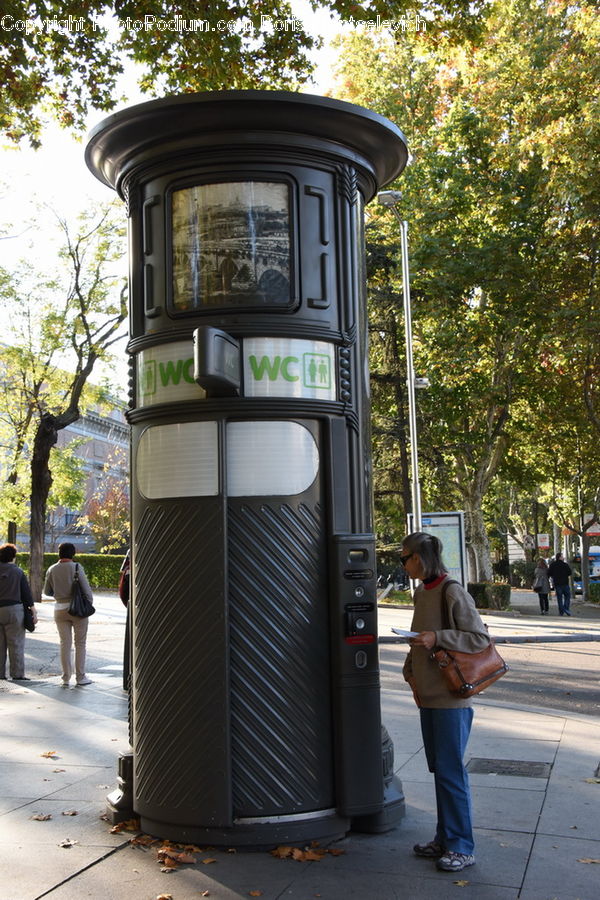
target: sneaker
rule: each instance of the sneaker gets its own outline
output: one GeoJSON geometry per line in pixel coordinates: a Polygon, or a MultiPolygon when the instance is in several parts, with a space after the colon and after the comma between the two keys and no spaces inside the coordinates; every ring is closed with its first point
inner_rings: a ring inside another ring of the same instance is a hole
{"type": "Polygon", "coordinates": [[[448,850],[439,858],[436,864],[439,870],[454,872],[460,871],[469,866],[475,864],[475,857],[470,854],[465,854],[448,850]]]}
{"type": "Polygon", "coordinates": [[[77,686],[83,686],[88,685],[93,683],[91,679],[87,678],[87,676],[83,678],[78,680],[77,681],[77,686]]]}
{"type": "Polygon", "coordinates": [[[434,840],[424,844],[416,844],[413,848],[413,852],[420,857],[432,859],[438,859],[444,855],[444,848],[437,842],[434,840]]]}

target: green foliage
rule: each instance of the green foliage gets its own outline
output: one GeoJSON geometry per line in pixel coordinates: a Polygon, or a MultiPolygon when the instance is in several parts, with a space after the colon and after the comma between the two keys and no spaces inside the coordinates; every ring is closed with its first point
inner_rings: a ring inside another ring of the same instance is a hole
{"type": "MultiPolygon", "coordinates": [[[[83,130],[89,109],[109,110],[122,100],[117,91],[117,81],[127,63],[136,64],[141,90],[150,96],[197,91],[252,88],[293,89],[309,79],[314,66],[309,54],[321,44],[320,36],[312,36],[298,19],[297,8],[284,0],[247,0],[242,4],[228,0],[181,0],[174,6],[162,0],[90,0],[85,5],[78,0],[11,0],[3,7],[5,39],[0,47],[0,82],[4,88],[0,112],[0,128],[15,142],[25,137],[36,147],[42,141],[43,112],[48,111],[65,127],[83,130]]],[[[477,38],[488,11],[486,0],[421,0],[417,14],[413,0],[371,0],[362,4],[343,0],[309,4],[337,14],[344,21],[363,24],[368,33],[380,18],[391,23],[392,33],[402,38],[407,31],[428,28],[444,39],[477,38]]]]}
{"type": "Polygon", "coordinates": [[[468,582],[467,586],[467,590],[473,599],[477,608],[489,608],[489,600],[487,594],[487,589],[489,585],[486,583],[468,582]]]}
{"type": "Polygon", "coordinates": [[[536,562],[522,560],[518,560],[510,564],[511,573],[510,578],[511,583],[514,587],[521,588],[530,589],[534,580],[534,573],[536,566],[536,562]]]}
{"type": "MultiPolygon", "coordinates": [[[[60,428],[60,416],[72,407],[73,422],[80,412],[105,403],[106,389],[88,383],[88,376],[97,360],[107,355],[125,313],[123,286],[124,228],[121,210],[113,203],[102,212],[81,215],[75,230],[57,216],[57,232],[62,241],[58,255],[57,271],[39,272],[31,260],[17,261],[10,272],[3,271],[0,281],[0,307],[5,311],[6,337],[11,343],[3,348],[3,365],[0,390],[3,400],[0,410],[0,471],[3,481],[0,487],[0,513],[3,521],[25,526],[28,520],[31,477],[30,467],[35,435],[43,416],[55,416],[60,428]]],[[[84,480],[83,463],[76,453],[81,439],[67,446],[59,444],[50,450],[52,478],[49,507],[80,508],[83,497],[84,480]]]]}
{"type": "Polygon", "coordinates": [[[103,468],[97,489],[88,502],[82,524],[86,524],[96,540],[96,548],[103,552],[118,551],[129,544],[129,500],[126,453],[119,449],[112,452],[107,459],[103,468]]]}
{"type": "MultiPolygon", "coordinates": [[[[487,532],[494,525],[504,534],[532,524],[523,507],[540,501],[540,515],[577,526],[577,492],[587,512],[597,511],[599,472],[597,399],[600,382],[600,342],[598,293],[600,204],[597,189],[599,154],[597,103],[599,18],[592,2],[539,4],[536,0],[493,0],[477,42],[448,40],[446,35],[406,33],[400,42],[357,33],[340,42],[338,95],[373,108],[400,124],[415,159],[396,186],[402,193],[401,215],[409,221],[415,370],[429,378],[430,389],[417,395],[423,509],[465,509],[467,536],[478,563],[479,577],[491,578],[487,532]],[[575,141],[576,159],[572,157],[566,134],[575,141]]],[[[388,214],[372,205],[367,230],[370,269],[376,514],[390,540],[390,510],[394,487],[400,511],[405,460],[403,323],[399,312],[398,232],[388,214]]],[[[397,516],[397,528],[401,533],[406,506],[397,516]]]]}
{"type": "Polygon", "coordinates": [[[588,597],[589,602],[600,603],[600,582],[590,582],[589,586],[588,597]]]}
{"type": "MultiPolygon", "coordinates": [[[[120,569],[125,557],[121,555],[77,553],[76,560],[83,567],[91,587],[96,590],[111,591],[117,591],[118,587],[120,569]]],[[[15,561],[29,576],[29,553],[18,553],[15,561]]],[[[44,574],[51,565],[58,561],[57,553],[44,553],[43,564],[44,574]]]]}
{"type": "Polygon", "coordinates": [[[510,608],[511,588],[510,584],[500,583],[481,582],[483,583],[469,583],[467,587],[468,592],[473,598],[477,608],[486,609],[493,609],[500,610],[510,608]]]}

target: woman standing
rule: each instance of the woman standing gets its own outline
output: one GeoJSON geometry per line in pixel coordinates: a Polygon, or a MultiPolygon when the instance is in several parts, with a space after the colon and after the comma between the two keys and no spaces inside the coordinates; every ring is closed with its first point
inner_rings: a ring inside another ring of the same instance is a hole
{"type": "Polygon", "coordinates": [[[47,570],[43,593],[55,599],[54,617],[59,635],[63,686],[67,687],[73,673],[72,650],[73,639],[75,646],[75,676],[78,687],[92,684],[85,671],[88,618],[72,616],[69,611],[76,568],[78,578],[83,592],[92,602],[93,596],[84,571],[81,565],[74,563],[76,548],[72,543],[61,543],[58,549],[59,561],[47,570]]]}
{"type": "Polygon", "coordinates": [[[540,606],[541,615],[548,615],[549,611],[549,600],[550,584],[548,570],[548,566],[544,558],[539,558],[534,572],[533,591],[538,593],[538,597],[540,606]]]}
{"type": "Polygon", "coordinates": [[[490,639],[472,598],[457,581],[446,584],[449,580],[442,558],[442,545],[438,538],[418,531],[406,537],[403,543],[401,560],[410,578],[422,580],[414,595],[414,613],[411,629],[419,634],[409,642],[411,647],[404,666],[404,678],[410,685],[420,711],[422,735],[429,770],[434,774],[437,806],[437,826],[433,841],[413,846],[416,856],[437,860],[437,868],[444,871],[457,872],[475,863],[471,813],[471,799],[468,777],[463,762],[473,717],[470,698],[463,699],[450,694],[436,661],[431,659],[431,652],[435,646],[465,652],[477,652],[486,648],[490,639]],[[447,618],[442,613],[442,602],[446,604],[447,618]],[[444,620],[451,625],[444,629],[444,620]]]}
{"type": "Polygon", "coordinates": [[[3,544],[0,548],[0,679],[6,679],[6,659],[8,651],[10,675],[13,681],[28,681],[24,669],[25,661],[24,650],[25,644],[24,605],[32,608],[34,621],[38,621],[32,594],[25,573],[14,562],[17,552],[15,544],[3,544]]]}

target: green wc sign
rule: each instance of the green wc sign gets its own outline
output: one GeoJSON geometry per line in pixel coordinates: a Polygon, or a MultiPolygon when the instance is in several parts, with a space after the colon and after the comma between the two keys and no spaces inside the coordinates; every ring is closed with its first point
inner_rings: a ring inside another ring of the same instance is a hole
{"type": "MultiPolygon", "coordinates": [[[[245,397],[270,397],[336,400],[336,347],[329,342],[300,339],[270,338],[246,338],[241,341],[241,369],[243,373],[241,395],[245,397]]],[[[193,346],[187,340],[154,346],[142,351],[137,356],[138,378],[138,406],[144,406],[205,398],[205,391],[194,381],[194,361],[193,346]]]]}

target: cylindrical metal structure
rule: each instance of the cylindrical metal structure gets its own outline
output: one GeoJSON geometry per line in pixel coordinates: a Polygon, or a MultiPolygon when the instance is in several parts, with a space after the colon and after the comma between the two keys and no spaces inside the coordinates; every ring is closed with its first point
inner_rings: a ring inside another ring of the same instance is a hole
{"type": "Polygon", "coordinates": [[[391,122],[363,108],[325,98],[281,92],[238,91],[185,95],[134,106],[105,119],[91,134],[85,157],[92,171],[126,200],[130,224],[130,352],[132,363],[132,549],[133,675],[132,683],[133,805],[145,830],[168,838],[243,846],[337,836],[353,826],[384,831],[400,813],[401,795],[384,796],[377,642],[374,539],[372,529],[363,206],[381,186],[397,176],[407,163],[406,140],[391,122]]]}

